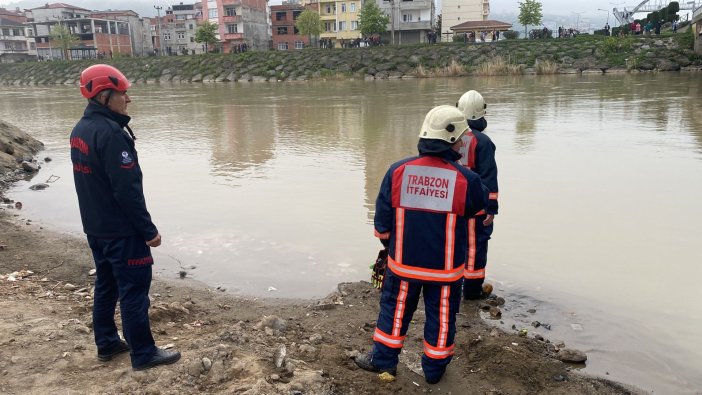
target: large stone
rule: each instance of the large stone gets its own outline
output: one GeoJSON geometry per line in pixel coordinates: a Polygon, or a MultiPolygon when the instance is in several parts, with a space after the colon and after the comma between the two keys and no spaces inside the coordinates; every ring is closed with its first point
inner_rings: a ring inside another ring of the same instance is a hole
{"type": "Polygon", "coordinates": [[[583,363],[588,359],[585,353],[581,351],[573,349],[562,349],[558,351],[557,357],[561,362],[576,363],[583,363]]]}

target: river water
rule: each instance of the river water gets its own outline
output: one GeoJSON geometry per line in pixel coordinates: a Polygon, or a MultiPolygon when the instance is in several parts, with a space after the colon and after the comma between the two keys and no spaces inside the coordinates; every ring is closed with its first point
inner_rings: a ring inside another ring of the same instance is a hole
{"type": "MultiPolygon", "coordinates": [[[[702,253],[699,227],[702,221],[702,79],[699,74],[664,73],[635,75],[462,78],[426,80],[135,86],[131,91],[131,125],[136,134],[149,209],[164,238],[164,245],[154,251],[159,275],[176,278],[182,268],[194,279],[241,294],[293,298],[324,297],[341,281],[369,280],[369,266],[381,245],[373,237],[373,207],[380,181],[390,163],[416,153],[418,128],[431,106],[454,103],[465,89],[478,89],[488,100],[488,133],[496,144],[500,178],[500,210],[490,248],[488,278],[509,301],[502,326],[508,329],[513,324],[588,353],[586,372],[631,384],[658,394],[702,392],[702,307],[702,253]],[[532,320],[551,324],[551,330],[531,327],[532,320]]],[[[68,149],[68,134],[85,107],[75,87],[1,87],[0,118],[22,128],[47,144],[40,156],[53,158],[31,182],[19,182],[9,196],[24,203],[23,215],[45,226],[81,235],[68,149]],[[30,184],[46,181],[52,175],[61,177],[43,192],[28,191],[30,184]]]]}

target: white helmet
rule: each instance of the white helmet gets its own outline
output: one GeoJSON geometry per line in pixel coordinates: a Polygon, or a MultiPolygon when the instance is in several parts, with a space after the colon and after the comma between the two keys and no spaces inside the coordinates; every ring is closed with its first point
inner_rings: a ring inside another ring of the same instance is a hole
{"type": "Polygon", "coordinates": [[[454,143],[459,140],[468,127],[465,117],[457,108],[447,105],[442,105],[433,108],[428,112],[421,128],[419,136],[422,139],[437,139],[445,141],[449,143],[454,143]]]}
{"type": "Polygon", "coordinates": [[[476,120],[485,116],[487,104],[485,102],[481,94],[474,90],[470,90],[461,96],[456,106],[464,115],[467,120],[476,120]]]}

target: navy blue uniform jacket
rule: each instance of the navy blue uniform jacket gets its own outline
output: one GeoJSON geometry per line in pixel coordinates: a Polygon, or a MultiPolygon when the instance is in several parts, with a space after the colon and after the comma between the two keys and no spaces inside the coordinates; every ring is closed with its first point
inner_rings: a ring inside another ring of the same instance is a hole
{"type": "Polygon", "coordinates": [[[91,102],[86,108],[83,116],[74,128],[70,136],[71,156],[75,186],[78,197],[84,232],[89,235],[101,238],[116,238],[139,235],[146,241],[152,240],[159,233],[146,207],[142,184],[142,174],[133,140],[124,129],[130,120],[129,116],[118,114],[101,105],[91,102]]]}

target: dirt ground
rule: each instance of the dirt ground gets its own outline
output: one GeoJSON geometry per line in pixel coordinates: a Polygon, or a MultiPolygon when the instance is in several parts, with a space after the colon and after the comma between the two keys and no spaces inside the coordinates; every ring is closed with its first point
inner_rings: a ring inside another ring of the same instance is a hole
{"type": "Polygon", "coordinates": [[[495,329],[481,318],[479,302],[463,303],[458,318],[455,356],[442,382],[429,386],[420,375],[421,338],[424,316],[420,306],[409,334],[395,381],[384,383],[378,375],[358,369],[350,358],[369,349],[378,308],[379,293],[366,282],[340,284],[337,292],[322,300],[287,300],[240,298],[212,289],[187,279],[168,282],[156,278],[152,287],[151,324],[157,344],[182,351],[182,359],[176,364],[139,372],[132,371],[128,355],[124,354],[107,363],[98,362],[91,327],[92,261],[86,240],[48,231],[21,220],[18,210],[7,208],[0,210],[0,394],[198,394],[203,393],[258,394],[632,394],[641,392],[603,379],[583,376],[556,358],[558,348],[546,339],[539,340],[495,329]]]}

